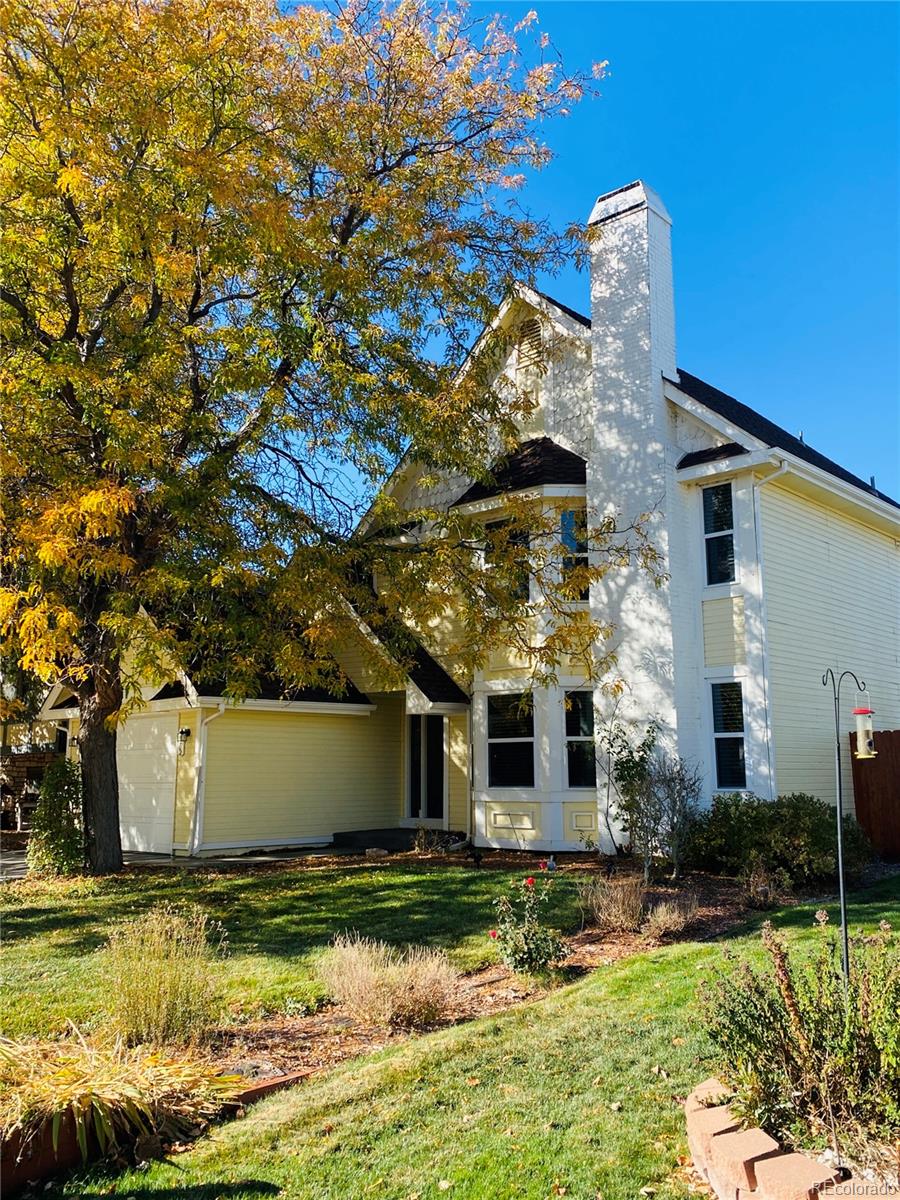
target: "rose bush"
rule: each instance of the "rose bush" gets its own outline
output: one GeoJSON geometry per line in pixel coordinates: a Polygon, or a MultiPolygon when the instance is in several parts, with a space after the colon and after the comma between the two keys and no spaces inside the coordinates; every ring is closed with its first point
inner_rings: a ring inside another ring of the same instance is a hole
{"type": "Polygon", "coordinates": [[[539,883],[534,877],[530,876],[511,885],[510,894],[497,899],[494,903],[498,918],[497,928],[490,931],[490,937],[497,943],[503,962],[514,971],[535,974],[547,971],[553,963],[563,957],[565,945],[559,933],[544,923],[541,914],[552,894],[553,879],[542,877],[539,883]]]}

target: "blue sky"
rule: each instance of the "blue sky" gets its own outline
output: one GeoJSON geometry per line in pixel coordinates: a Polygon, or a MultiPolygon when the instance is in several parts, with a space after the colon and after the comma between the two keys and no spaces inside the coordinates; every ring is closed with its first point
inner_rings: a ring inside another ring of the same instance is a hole
{"type": "MultiPolygon", "coordinates": [[[[641,177],[658,191],[672,214],[679,365],[758,409],[865,479],[875,473],[879,488],[900,498],[900,375],[898,371],[900,200],[898,189],[898,42],[900,7],[887,3],[614,3],[529,0],[515,4],[474,3],[476,14],[501,11],[518,20],[531,5],[569,65],[610,60],[600,99],[581,103],[570,118],[549,125],[545,136],[558,157],[546,170],[530,179],[523,194],[528,207],[562,226],[586,219],[596,195],[641,177]]],[[[545,283],[547,291],[582,311],[589,310],[587,281],[573,270],[545,283]]]]}

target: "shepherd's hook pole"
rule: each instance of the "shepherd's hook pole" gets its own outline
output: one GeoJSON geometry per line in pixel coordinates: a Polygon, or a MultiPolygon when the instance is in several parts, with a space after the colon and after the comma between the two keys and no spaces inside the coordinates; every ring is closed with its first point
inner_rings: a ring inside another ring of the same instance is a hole
{"type": "Polygon", "coordinates": [[[842,965],[845,990],[848,989],[850,976],[849,961],[849,942],[843,860],[843,828],[840,719],[840,693],[843,680],[848,676],[853,679],[859,692],[866,692],[866,686],[851,670],[845,670],[837,678],[830,667],[822,677],[823,686],[831,685],[833,693],[834,713],[836,789],[837,854],[841,931],[842,965]]]}

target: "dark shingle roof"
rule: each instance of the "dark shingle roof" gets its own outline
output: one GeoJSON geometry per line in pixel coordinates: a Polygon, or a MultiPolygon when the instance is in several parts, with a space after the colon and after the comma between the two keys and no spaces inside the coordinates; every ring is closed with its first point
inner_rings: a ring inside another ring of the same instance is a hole
{"type": "Polygon", "coordinates": [[[687,453],[678,462],[677,469],[683,469],[689,467],[710,463],[734,456],[747,454],[749,450],[735,442],[731,442],[687,453]]]}
{"type": "Polygon", "coordinates": [[[453,503],[452,507],[531,487],[550,485],[569,485],[584,486],[586,481],[586,462],[580,456],[558,445],[547,436],[526,441],[492,466],[490,482],[476,482],[453,503]]]}
{"type": "Polygon", "coordinates": [[[826,472],[899,509],[900,503],[872,486],[746,405],[679,368],[677,379],[671,381],[689,396],[770,447],[781,449],[826,472]]]}

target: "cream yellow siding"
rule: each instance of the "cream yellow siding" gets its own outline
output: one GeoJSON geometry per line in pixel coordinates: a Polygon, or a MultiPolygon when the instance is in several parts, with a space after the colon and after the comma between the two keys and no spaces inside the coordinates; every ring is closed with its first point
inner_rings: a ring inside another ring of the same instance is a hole
{"type": "Polygon", "coordinates": [[[744,597],[736,596],[703,601],[703,618],[704,659],[706,667],[719,666],[728,666],[746,663],[746,642],[744,608],[744,597]]]}
{"type": "Polygon", "coordinates": [[[189,729],[189,735],[184,746],[184,753],[178,757],[176,765],[176,780],[174,826],[174,843],[176,847],[187,846],[190,841],[197,785],[200,721],[201,713],[196,709],[184,709],[179,712],[179,730],[189,729]]]}
{"type": "Polygon", "coordinates": [[[498,839],[515,842],[524,847],[541,840],[543,834],[542,825],[542,806],[540,802],[487,800],[485,804],[485,834],[488,839],[498,839]]]}
{"type": "MultiPolygon", "coordinates": [[[[876,713],[875,728],[900,728],[900,547],[896,540],[775,484],[761,489],[763,564],[768,640],[769,680],[778,792],[806,791],[834,803],[836,796],[833,759],[833,707],[831,690],[822,687],[822,675],[828,667],[853,670],[867,682],[876,713]]],[[[848,739],[856,694],[844,683],[841,711],[845,796],[852,795],[848,739]]]]}
{"type": "Polygon", "coordinates": [[[448,717],[448,760],[447,764],[448,776],[448,829],[461,832],[469,828],[469,763],[468,718],[465,713],[448,717]]]}
{"type": "Polygon", "coordinates": [[[401,731],[404,699],[397,694],[373,697],[378,707],[368,716],[228,710],[208,725],[202,843],[215,846],[288,842],[329,838],[334,832],[390,827],[397,823],[397,797],[401,790],[401,731]]]}
{"type": "Polygon", "coordinates": [[[567,801],[562,803],[563,815],[563,839],[568,842],[576,842],[589,839],[594,842],[598,842],[597,803],[594,794],[582,801],[567,801]]]}

